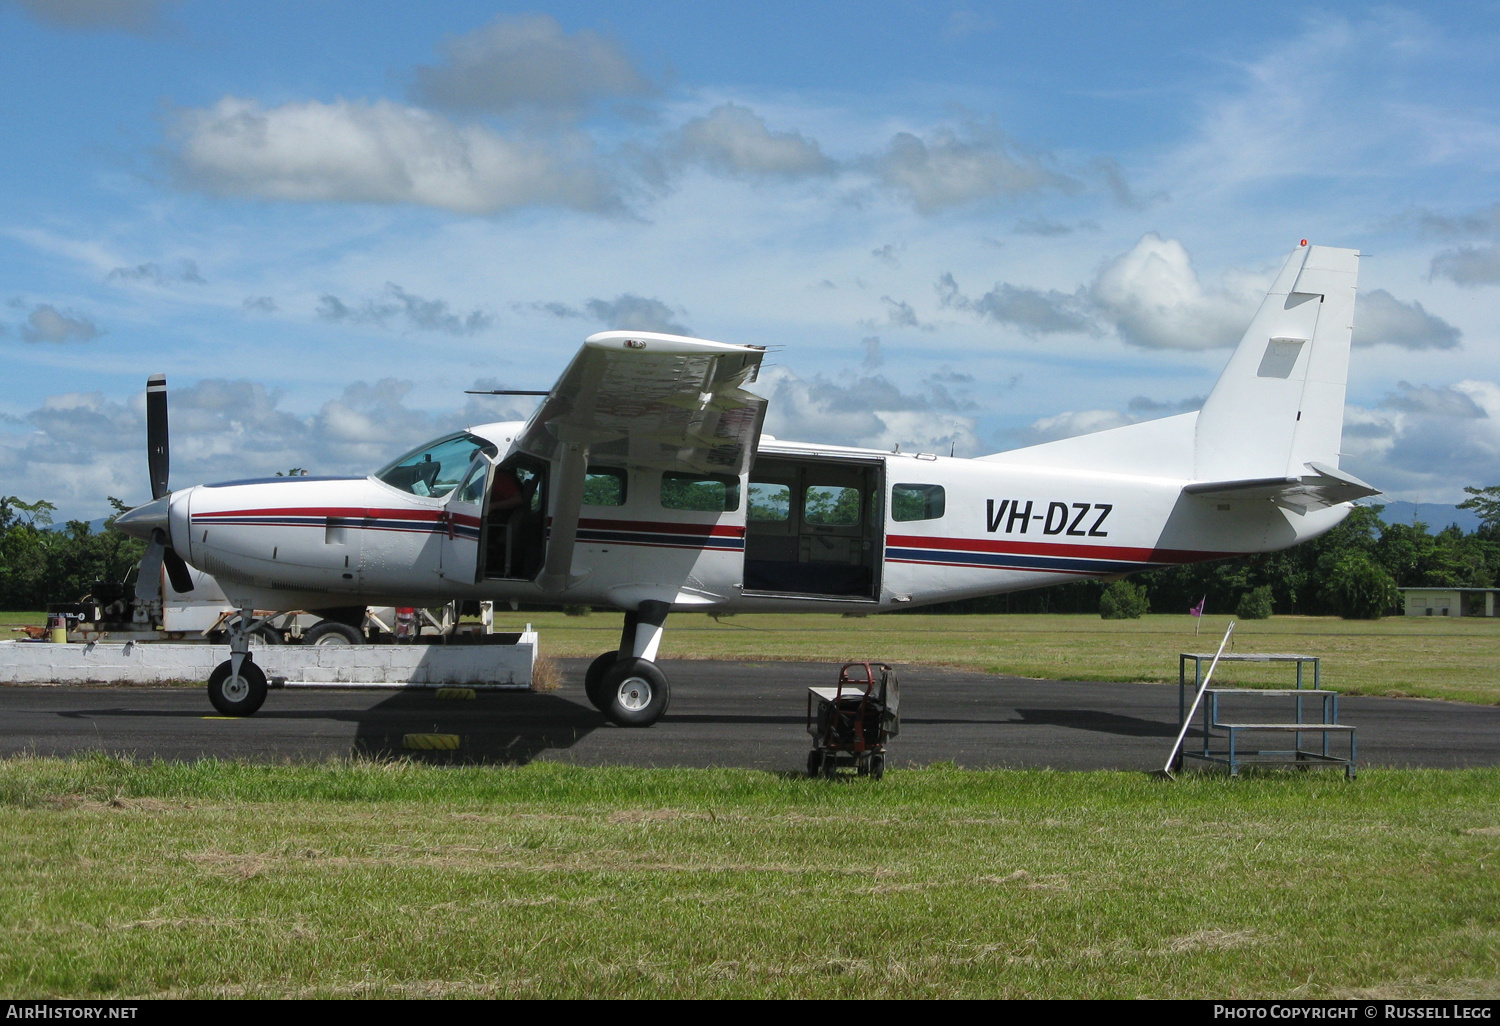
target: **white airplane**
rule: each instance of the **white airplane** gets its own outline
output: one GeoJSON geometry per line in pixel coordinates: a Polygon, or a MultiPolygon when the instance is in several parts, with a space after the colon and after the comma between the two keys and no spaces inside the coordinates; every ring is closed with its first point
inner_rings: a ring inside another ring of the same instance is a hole
{"type": "Polygon", "coordinates": [[[669,611],[877,612],[1286,548],[1334,528],[1354,500],[1379,491],[1338,469],[1358,262],[1358,251],[1311,246],[1304,240],[1290,255],[1201,411],[972,459],[781,441],[761,433],[767,401],[750,392],[764,349],[640,331],[608,331],[591,336],[528,421],[479,425],[430,441],[365,478],[278,478],[168,489],[165,379],[148,382],[148,428],[154,500],[118,518],[120,529],[151,541],[139,580],[160,582],[159,560],[180,592],[190,565],[211,574],[241,613],[230,651],[208,682],[210,699],[223,714],[251,715],[264,701],[268,685],[247,644],[255,610],[316,610],[330,621],[355,623],[367,605],[439,605],[456,599],[612,606],[625,612],[620,646],[596,658],[585,676],[589,700],[618,725],[647,726],[660,719],[670,700],[669,682],[655,661],[669,611]]]}

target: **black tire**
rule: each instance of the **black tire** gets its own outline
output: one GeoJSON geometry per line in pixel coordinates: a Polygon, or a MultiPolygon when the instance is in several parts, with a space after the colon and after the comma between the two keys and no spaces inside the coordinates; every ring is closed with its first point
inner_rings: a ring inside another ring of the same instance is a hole
{"type": "Polygon", "coordinates": [[[209,699],[215,709],[225,716],[248,716],[254,714],[264,702],[267,692],[267,681],[265,675],[249,657],[243,660],[238,678],[232,676],[232,660],[226,660],[215,667],[210,676],[207,685],[209,699]]]}
{"type": "Polygon", "coordinates": [[[258,641],[262,644],[269,645],[280,645],[285,643],[284,637],[280,631],[268,624],[262,624],[250,632],[252,641],[258,641]]]}
{"type": "Polygon", "coordinates": [[[589,702],[602,713],[606,711],[607,699],[601,688],[601,684],[604,674],[620,658],[617,650],[612,650],[597,657],[590,665],[585,674],[584,686],[589,702]]]}
{"type": "Polygon", "coordinates": [[[810,753],[807,760],[807,772],[810,777],[816,777],[822,768],[823,760],[823,753],[818,749],[813,749],[810,753]]]}
{"type": "Polygon", "coordinates": [[[869,768],[869,775],[872,780],[880,780],[883,776],[885,765],[885,756],[878,754],[871,756],[869,768]]]}
{"type": "Polygon", "coordinates": [[[636,658],[620,658],[602,674],[599,690],[604,701],[604,713],[613,723],[628,727],[643,727],[652,725],[663,715],[670,700],[670,690],[667,678],[652,661],[636,658]]]}
{"type": "Polygon", "coordinates": [[[303,639],[304,644],[317,645],[362,645],[366,643],[364,634],[352,626],[331,620],[321,620],[304,634],[303,639]]]}

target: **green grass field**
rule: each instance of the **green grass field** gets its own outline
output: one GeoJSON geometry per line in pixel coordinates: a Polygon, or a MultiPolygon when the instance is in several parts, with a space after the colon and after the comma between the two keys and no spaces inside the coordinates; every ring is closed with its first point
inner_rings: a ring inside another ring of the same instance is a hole
{"type": "MultiPolygon", "coordinates": [[[[1333,773],[1188,774],[1173,784],[1134,774],[895,769],[882,781],[826,781],[748,771],[434,766],[405,762],[270,766],[227,763],[147,764],[97,757],[0,761],[0,992],[10,997],[289,996],[563,996],[1500,997],[1500,771],[1364,771],[1355,783],[1333,773]]],[[[680,615],[672,620],[663,653],[670,658],[868,659],[961,666],[1040,677],[1125,681],[1175,679],[1177,652],[1214,649],[1225,620],[1209,618],[1196,642],[1186,616],[1110,622],[1087,616],[889,617],[680,615]]],[[[1240,624],[1237,649],[1323,655],[1328,683],[1345,691],[1500,701],[1496,621],[1278,619],[1240,624]]],[[[539,627],[546,655],[587,657],[614,645],[618,617],[520,613],[539,627]]],[[[1236,667],[1225,676],[1246,683],[1283,682],[1288,671],[1236,667]]],[[[4,613],[0,627],[36,618],[4,613]]]]}
{"type": "MultiPolygon", "coordinates": [[[[1176,681],[1179,652],[1215,652],[1230,618],[1206,616],[1195,638],[1192,618],[1185,615],[1149,615],[1138,620],[1108,621],[1088,615],[888,615],[854,618],[822,614],[742,614],[717,621],[699,614],[680,614],[669,619],[661,650],[665,658],[812,660],[839,661],[873,659],[889,662],[952,666],[1035,678],[1110,681],[1176,681]]],[[[1500,619],[1390,617],[1377,621],[1347,621],[1336,618],[1276,617],[1269,620],[1238,622],[1231,652],[1288,652],[1321,656],[1325,684],[1346,693],[1452,699],[1487,704],[1500,703],[1500,619]]],[[[507,622],[529,620],[540,630],[542,652],[554,656],[593,656],[617,644],[620,627],[618,615],[565,616],[559,613],[508,614],[507,622]]],[[[1223,664],[1217,678],[1226,683],[1289,686],[1295,671],[1287,666],[1223,664]]]]}
{"type": "Polygon", "coordinates": [[[1353,784],[1336,774],[1192,775],[1175,783],[1118,773],[976,772],[939,767],[838,782],[744,771],[588,769],[541,763],[518,768],[445,768],[402,763],[272,767],[214,763],[138,765],[99,757],[74,761],[17,759],[1,763],[0,991],[9,997],[295,996],[1366,997],[1500,997],[1500,771],[1367,771],[1353,784]]]}
{"type": "MultiPolygon", "coordinates": [[[[865,660],[960,667],[1036,678],[1111,681],[1176,681],[1179,652],[1214,651],[1230,618],[1206,616],[1196,637],[1192,619],[1184,615],[1149,615],[1139,620],[1108,621],[1089,615],[888,615],[854,618],[825,614],[744,614],[716,620],[702,614],[678,614],[669,619],[661,651],[664,658],[759,660],[865,660]]],[[[1376,621],[1350,621],[1334,618],[1278,617],[1262,621],[1241,621],[1236,628],[1232,652],[1292,652],[1323,657],[1324,684],[1346,693],[1450,699],[1487,704],[1500,703],[1500,619],[1391,617],[1376,621]]],[[[554,657],[591,657],[618,644],[620,616],[603,612],[575,618],[558,612],[501,613],[496,626],[516,630],[529,621],[540,630],[542,653],[554,657]]],[[[1220,682],[1285,686],[1292,680],[1288,666],[1223,665],[1220,682]]],[[[13,624],[46,622],[44,613],[0,613],[0,637],[10,636],[13,624]]]]}

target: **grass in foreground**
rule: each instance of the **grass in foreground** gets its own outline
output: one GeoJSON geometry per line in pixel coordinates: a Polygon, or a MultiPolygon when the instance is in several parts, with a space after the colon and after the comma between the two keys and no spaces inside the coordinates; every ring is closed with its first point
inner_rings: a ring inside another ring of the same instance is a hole
{"type": "Polygon", "coordinates": [[[99,757],[72,761],[23,759],[1,763],[0,991],[9,996],[1039,996],[1500,996],[1500,771],[1367,771],[1352,785],[1335,773],[1269,774],[1239,781],[1197,774],[1169,784],[1137,775],[895,770],[879,783],[811,780],[746,771],[587,769],[541,763],[519,768],[440,768],[401,763],[271,767],[224,763],[138,764],[99,757]]]}

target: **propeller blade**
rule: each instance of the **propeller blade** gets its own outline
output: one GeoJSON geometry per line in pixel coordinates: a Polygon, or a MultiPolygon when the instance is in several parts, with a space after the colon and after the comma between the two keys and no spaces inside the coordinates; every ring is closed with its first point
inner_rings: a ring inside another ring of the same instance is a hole
{"type": "Polygon", "coordinates": [[[178,593],[192,592],[194,586],[192,576],[187,565],[173,548],[167,547],[163,553],[163,564],[172,587],[178,593]]]}
{"type": "Polygon", "coordinates": [[[153,499],[158,499],[167,494],[170,468],[168,416],[166,378],[164,374],[155,374],[148,378],[146,390],[146,417],[148,452],[148,463],[153,499]]]}

